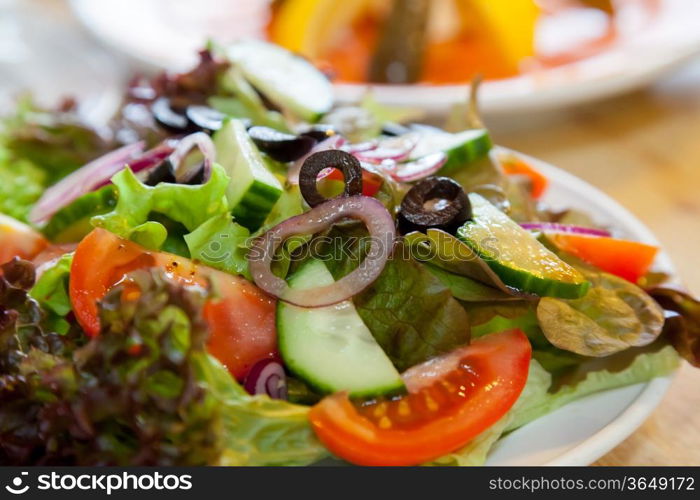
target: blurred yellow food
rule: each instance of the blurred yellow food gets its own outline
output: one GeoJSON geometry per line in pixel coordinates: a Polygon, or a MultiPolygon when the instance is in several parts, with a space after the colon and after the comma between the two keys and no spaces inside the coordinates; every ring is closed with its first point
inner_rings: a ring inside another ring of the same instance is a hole
{"type": "MultiPolygon", "coordinates": [[[[468,81],[478,72],[489,78],[502,78],[517,74],[524,59],[533,56],[535,31],[540,12],[535,0],[432,0],[423,70],[420,80],[438,83],[468,81]]],[[[271,40],[291,50],[302,54],[319,64],[329,66],[340,81],[366,81],[369,61],[375,49],[379,31],[391,7],[391,0],[281,0],[275,3],[268,33],[271,40]]]]}
{"type": "Polygon", "coordinates": [[[338,37],[352,24],[354,20],[372,4],[373,0],[285,0],[276,5],[273,21],[270,26],[270,36],[271,40],[291,50],[302,54],[312,59],[319,58],[326,49],[338,42],[338,37]]]}
{"type": "Polygon", "coordinates": [[[521,61],[534,55],[534,41],[536,24],[540,14],[540,9],[534,0],[457,0],[463,22],[482,36],[490,43],[498,48],[503,64],[513,72],[517,72],[521,61]]]}

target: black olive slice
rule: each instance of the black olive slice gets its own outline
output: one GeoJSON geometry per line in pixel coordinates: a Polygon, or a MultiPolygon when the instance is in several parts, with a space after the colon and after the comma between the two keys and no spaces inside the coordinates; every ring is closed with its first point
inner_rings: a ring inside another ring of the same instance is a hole
{"type": "Polygon", "coordinates": [[[224,114],[213,108],[203,105],[191,105],[186,108],[185,113],[191,124],[196,130],[201,130],[207,132],[213,132],[219,130],[222,126],[224,119],[224,114]]]}
{"type": "Polygon", "coordinates": [[[166,97],[159,97],[151,106],[151,110],[153,114],[155,121],[164,128],[172,132],[184,132],[188,131],[190,123],[183,110],[177,109],[173,107],[171,101],[166,97]]]}
{"type": "Polygon", "coordinates": [[[317,142],[321,142],[336,134],[335,129],[330,125],[325,125],[321,124],[319,125],[315,125],[308,130],[304,131],[300,135],[312,138],[317,142]]]}
{"type": "Polygon", "coordinates": [[[401,204],[398,220],[400,231],[404,234],[414,231],[424,231],[429,228],[441,229],[450,232],[455,230],[471,217],[471,205],[467,196],[460,184],[451,178],[443,177],[429,177],[414,185],[405,196],[401,204]]]}
{"type": "Polygon", "coordinates": [[[359,161],[352,155],[340,150],[327,150],[312,154],[304,161],[299,174],[299,185],[302,196],[310,207],[314,207],[328,200],[317,191],[317,178],[319,173],[326,168],[337,168],[342,172],[345,184],[342,196],[354,196],[362,193],[362,168],[359,161]]]}
{"type": "Polygon", "coordinates": [[[261,126],[253,126],[248,131],[249,135],[258,148],[275,160],[283,162],[295,161],[307,154],[311,149],[315,145],[316,141],[310,137],[304,136],[297,136],[281,132],[272,128],[261,126]]]}
{"type": "Polygon", "coordinates": [[[175,168],[169,158],[167,158],[150,172],[144,182],[147,186],[154,186],[162,182],[169,183],[176,183],[175,168]]]}

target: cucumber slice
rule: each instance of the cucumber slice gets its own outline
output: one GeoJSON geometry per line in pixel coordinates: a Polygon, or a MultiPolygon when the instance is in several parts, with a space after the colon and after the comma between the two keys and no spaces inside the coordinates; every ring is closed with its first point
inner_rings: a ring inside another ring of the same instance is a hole
{"type": "Polygon", "coordinates": [[[274,104],[293,113],[302,119],[312,122],[318,121],[322,115],[329,111],[333,104],[333,87],[325,76],[307,60],[273,44],[251,40],[238,42],[229,46],[227,52],[228,57],[242,71],[245,78],[274,104]]]}
{"type": "Polygon", "coordinates": [[[410,156],[411,161],[441,151],[446,153],[447,161],[440,170],[439,174],[448,174],[471,162],[475,161],[488,153],[493,146],[488,132],[483,129],[474,129],[453,134],[442,132],[423,132],[410,156]]]}
{"type": "Polygon", "coordinates": [[[590,284],[579,271],[566,263],[540,243],[531,233],[525,230],[481,196],[470,192],[469,197],[472,207],[472,219],[458,229],[457,236],[484,260],[502,280],[505,284],[530,293],[561,298],[579,298],[586,294],[590,284]]]}
{"type": "Polygon", "coordinates": [[[231,179],[226,194],[229,205],[233,214],[239,223],[252,231],[258,228],[264,221],[283,191],[283,187],[277,178],[270,172],[262,155],[249,137],[244,124],[239,120],[228,120],[214,136],[214,141],[217,153],[218,161],[224,168],[231,179]]]}
{"type": "Polygon", "coordinates": [[[111,184],[79,197],[55,213],[41,232],[51,241],[58,244],[78,242],[93,229],[90,220],[93,216],[100,215],[110,212],[115,206],[117,201],[117,189],[111,184]]]}
{"type": "MultiPolygon", "coordinates": [[[[348,300],[336,305],[317,308],[302,308],[279,301],[277,308],[277,325],[279,348],[286,366],[298,377],[302,379],[316,390],[324,394],[344,390],[354,397],[369,397],[403,392],[405,388],[400,375],[359,316],[352,301],[348,300]]],[[[333,283],[334,279],[323,262],[312,260],[302,266],[288,282],[292,288],[310,288],[333,283]]]]}

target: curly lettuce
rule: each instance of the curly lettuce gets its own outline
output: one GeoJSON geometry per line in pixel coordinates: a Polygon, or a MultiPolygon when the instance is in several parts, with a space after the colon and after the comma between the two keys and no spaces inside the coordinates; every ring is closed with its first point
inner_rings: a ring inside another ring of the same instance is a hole
{"type": "Polygon", "coordinates": [[[118,202],[113,211],[106,214],[93,217],[92,224],[106,229],[123,238],[132,240],[150,249],[160,249],[166,240],[168,232],[164,224],[153,219],[152,214],[159,214],[167,217],[171,220],[181,224],[189,231],[193,231],[199,226],[214,216],[227,213],[228,209],[225,194],[229,179],[222,166],[214,164],[208,181],[200,185],[188,185],[169,183],[161,183],[154,186],[144,185],[128,167],[116,174],[111,180],[119,192],[118,202]]]}
{"type": "Polygon", "coordinates": [[[5,266],[0,291],[0,452],[0,464],[127,465],[283,465],[311,463],[327,455],[308,424],[308,408],[245,393],[228,371],[205,351],[208,332],[202,314],[206,291],[176,285],[159,270],[139,271],[129,276],[129,289],[140,293],[125,295],[122,286],[112,289],[100,304],[101,333],[87,343],[72,343],[71,335],[46,334],[38,327],[42,314],[37,302],[25,293],[33,282],[33,268],[26,262],[16,269],[5,266]]]}

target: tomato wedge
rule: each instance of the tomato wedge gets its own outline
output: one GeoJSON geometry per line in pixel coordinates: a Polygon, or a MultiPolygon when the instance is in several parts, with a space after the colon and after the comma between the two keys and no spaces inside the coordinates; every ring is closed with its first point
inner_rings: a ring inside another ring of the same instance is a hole
{"type": "Polygon", "coordinates": [[[507,155],[499,158],[501,164],[504,170],[507,175],[520,175],[528,178],[532,186],[532,194],[533,198],[538,199],[544,194],[549,184],[547,177],[546,177],[522,159],[514,155],[507,155]]]}
{"type": "Polygon", "coordinates": [[[659,250],[657,247],[639,242],[608,237],[588,236],[569,234],[557,234],[549,236],[554,244],[564,251],[573,255],[605,271],[623,278],[635,283],[648,272],[659,250]]]}
{"type": "MultiPolygon", "coordinates": [[[[373,197],[380,190],[383,180],[380,176],[365,169],[362,169],[362,193],[364,196],[373,197]]],[[[331,180],[344,181],[343,173],[340,170],[333,168],[325,178],[331,180]]]]}
{"type": "Polygon", "coordinates": [[[526,383],[531,353],[530,342],[521,330],[510,330],[477,339],[471,344],[412,368],[403,374],[403,378],[409,392],[399,399],[378,401],[356,407],[343,392],[325,398],[311,409],[310,420],[319,439],[336,455],[355,464],[370,466],[401,466],[421,464],[458,449],[499,420],[515,403],[526,383]]]}
{"type": "Polygon", "coordinates": [[[100,328],[97,304],[110,288],[121,281],[127,273],[138,269],[157,267],[164,269],[171,278],[186,285],[206,286],[209,279],[216,292],[216,296],[208,301],[204,310],[204,316],[210,328],[209,352],[220,360],[237,379],[243,378],[253,364],[261,359],[276,356],[275,301],[247,280],[197,264],[190,260],[168,253],[150,251],[130,241],[122,239],[104,229],[95,229],[83,239],[76,249],[71,269],[70,284],[70,297],[76,319],[89,336],[98,335],[100,328]]]}
{"type": "Polygon", "coordinates": [[[11,261],[14,257],[30,260],[38,254],[48,246],[48,242],[43,236],[27,225],[22,223],[11,217],[0,213],[0,264],[11,261]]]}

